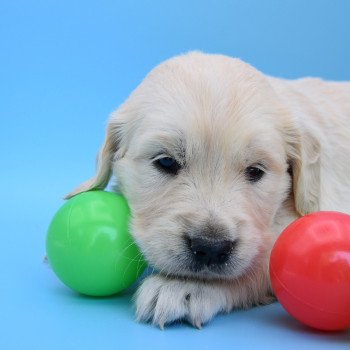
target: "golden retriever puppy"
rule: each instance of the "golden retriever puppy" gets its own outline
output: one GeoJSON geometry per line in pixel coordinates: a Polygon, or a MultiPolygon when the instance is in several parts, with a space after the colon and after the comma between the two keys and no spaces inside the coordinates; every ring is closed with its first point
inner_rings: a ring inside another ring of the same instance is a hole
{"type": "Polygon", "coordinates": [[[132,212],[131,231],[147,260],[157,273],[145,278],[136,295],[136,312],[138,320],[151,322],[161,327],[176,320],[186,320],[198,328],[218,313],[270,302],[273,298],[268,272],[269,255],[274,241],[285,226],[300,216],[318,210],[336,210],[350,213],[350,83],[324,82],[318,79],[285,80],[268,77],[240,60],[219,55],[211,55],[195,52],[170,59],[154,69],[109,120],[105,142],[100,153],[96,176],[82,185],[70,195],[93,189],[104,189],[113,175],[117,177],[118,189],[127,199],[132,212]]]}

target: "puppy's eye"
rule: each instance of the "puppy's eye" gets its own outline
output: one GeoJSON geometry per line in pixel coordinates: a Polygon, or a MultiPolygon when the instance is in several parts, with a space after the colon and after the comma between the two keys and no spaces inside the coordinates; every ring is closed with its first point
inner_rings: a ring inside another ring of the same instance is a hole
{"type": "Polygon", "coordinates": [[[254,166],[250,166],[245,169],[245,176],[248,181],[253,183],[257,182],[263,177],[265,173],[260,167],[254,166]]]}
{"type": "Polygon", "coordinates": [[[170,157],[164,157],[154,161],[154,163],[158,170],[159,170],[162,172],[173,175],[176,175],[181,168],[181,165],[174,159],[170,157]]]}

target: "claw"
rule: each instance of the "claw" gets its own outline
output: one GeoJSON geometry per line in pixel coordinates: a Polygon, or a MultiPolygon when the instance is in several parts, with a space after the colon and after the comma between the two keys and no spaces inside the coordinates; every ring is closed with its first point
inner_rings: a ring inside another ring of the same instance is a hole
{"type": "Polygon", "coordinates": [[[159,324],[158,322],[158,328],[159,326],[160,330],[164,331],[165,328],[163,327],[165,326],[164,322],[160,322],[159,324]]]}
{"type": "Polygon", "coordinates": [[[203,329],[202,328],[202,324],[199,322],[197,322],[194,326],[199,330],[203,329]]]}
{"type": "Polygon", "coordinates": [[[191,320],[190,322],[193,326],[199,330],[203,329],[202,328],[202,322],[199,320],[191,320]]]}

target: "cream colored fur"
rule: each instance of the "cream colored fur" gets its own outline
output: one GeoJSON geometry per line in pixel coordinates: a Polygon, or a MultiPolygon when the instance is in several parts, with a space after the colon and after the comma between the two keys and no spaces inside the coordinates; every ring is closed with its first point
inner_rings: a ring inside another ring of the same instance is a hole
{"type": "Polygon", "coordinates": [[[219,312],[229,312],[234,308],[269,303],[273,298],[268,275],[268,265],[270,250],[277,236],[289,223],[301,215],[320,210],[336,210],[350,213],[350,83],[325,82],[318,79],[303,79],[291,81],[268,77],[240,60],[219,55],[210,55],[194,52],[168,60],[154,69],[109,120],[105,143],[100,153],[96,176],[78,188],[70,196],[86,190],[106,187],[113,173],[117,178],[118,190],[126,196],[133,214],[131,231],[146,258],[158,273],[146,278],[136,294],[136,312],[138,320],[151,322],[162,327],[166,324],[183,318],[198,328],[219,312]],[[191,270],[187,250],[183,237],[186,232],[202,233],[194,229],[207,224],[224,227],[225,239],[239,240],[235,255],[221,270],[207,268],[197,271],[191,270]],[[155,159],[164,156],[176,157],[182,168],[176,176],[162,174],[154,165],[155,159]],[[261,180],[250,184],[244,176],[245,168],[257,164],[264,167],[265,174],[261,180]]]}

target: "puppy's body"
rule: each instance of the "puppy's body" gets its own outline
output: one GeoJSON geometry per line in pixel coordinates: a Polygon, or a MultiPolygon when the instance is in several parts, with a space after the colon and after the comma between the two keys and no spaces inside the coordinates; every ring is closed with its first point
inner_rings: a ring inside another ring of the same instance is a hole
{"type": "MultiPolygon", "coordinates": [[[[350,82],[326,82],[319,79],[309,78],[292,81],[269,78],[270,82],[281,100],[291,111],[300,133],[307,138],[309,133],[315,139],[313,143],[319,143],[318,159],[316,173],[319,178],[319,183],[312,181],[319,186],[316,197],[319,206],[310,211],[321,210],[335,210],[350,213],[350,178],[348,174],[350,167],[350,82]]],[[[307,176],[313,173],[307,171],[307,176]]]]}
{"type": "Polygon", "coordinates": [[[350,213],[350,179],[347,175],[350,170],[350,83],[328,83],[314,79],[291,81],[267,77],[239,60],[223,56],[191,53],[168,60],[152,71],[124,104],[112,115],[108,125],[106,141],[101,151],[96,176],[78,188],[72,195],[93,188],[105,188],[112,174],[117,176],[119,189],[127,198],[133,214],[131,230],[148,261],[159,273],[147,278],[138,290],[136,301],[138,320],[153,322],[160,326],[184,318],[198,327],[219,312],[227,312],[235,308],[270,302],[273,298],[268,275],[268,265],[270,250],[277,236],[288,224],[301,215],[318,210],[337,210],[350,213]]]}

